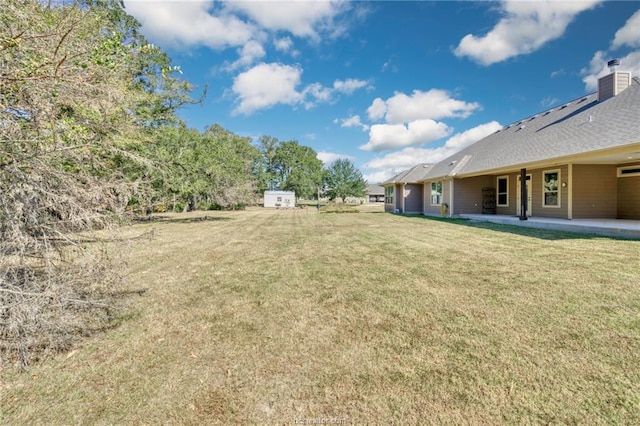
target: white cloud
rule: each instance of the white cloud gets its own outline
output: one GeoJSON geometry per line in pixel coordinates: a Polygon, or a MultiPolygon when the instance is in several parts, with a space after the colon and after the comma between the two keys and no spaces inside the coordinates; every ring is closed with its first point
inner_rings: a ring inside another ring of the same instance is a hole
{"type": "Polygon", "coordinates": [[[267,54],[261,44],[254,40],[251,40],[244,45],[241,49],[238,49],[239,59],[231,64],[225,66],[222,68],[228,71],[232,71],[237,69],[246,67],[251,65],[259,59],[263,58],[267,54]]]}
{"type": "Polygon", "coordinates": [[[384,182],[388,180],[392,177],[401,172],[403,170],[397,169],[387,169],[383,170],[374,172],[366,174],[363,174],[363,179],[370,184],[379,184],[384,182]]]}
{"type": "Polygon", "coordinates": [[[369,142],[359,147],[364,150],[378,151],[428,143],[447,136],[451,133],[451,129],[444,123],[435,120],[454,117],[465,118],[481,106],[477,103],[470,103],[452,98],[448,92],[440,89],[432,89],[425,92],[415,89],[410,96],[398,91],[387,100],[376,98],[367,110],[368,117],[373,121],[384,120],[386,123],[372,125],[369,130],[369,142]]]}
{"type": "Polygon", "coordinates": [[[316,101],[325,102],[330,102],[332,97],[333,91],[332,89],[321,85],[320,83],[312,83],[305,88],[303,92],[303,97],[307,98],[307,95],[313,97],[313,100],[307,101],[305,107],[310,108],[314,106],[316,101]]]}
{"type": "MultiPolygon", "coordinates": [[[[212,0],[169,1],[157,0],[124,0],[126,10],[141,23],[146,36],[150,39],[161,44],[178,48],[196,46],[205,46],[216,49],[245,45],[249,40],[257,38],[262,30],[274,32],[285,31],[299,37],[307,37],[318,41],[322,35],[332,37],[346,32],[346,28],[342,27],[337,21],[339,15],[352,8],[348,2],[339,0],[319,1],[308,1],[302,0],[281,2],[261,1],[216,2],[212,0]]],[[[277,44],[277,48],[289,50],[290,46],[283,37],[277,44]]]]}
{"type": "Polygon", "coordinates": [[[378,124],[370,126],[369,135],[369,140],[367,144],[360,146],[360,149],[368,151],[380,151],[414,145],[419,145],[431,142],[446,136],[452,131],[445,123],[439,122],[430,119],[414,120],[406,124],[378,124]]]}
{"type": "Polygon", "coordinates": [[[431,160],[432,153],[439,148],[431,149],[412,147],[406,147],[401,150],[390,153],[382,157],[367,162],[364,166],[370,169],[389,169],[397,173],[412,167],[420,163],[425,163],[436,162],[431,160]]]}
{"type": "Polygon", "coordinates": [[[274,2],[270,1],[240,1],[226,3],[227,9],[243,13],[264,28],[273,31],[287,31],[296,36],[318,39],[320,34],[334,34],[338,29],[334,19],[348,7],[348,3],[341,1],[299,1],[274,2]]]}
{"type": "Polygon", "coordinates": [[[235,78],[232,90],[239,97],[239,103],[234,111],[235,113],[250,114],[259,109],[268,108],[278,104],[294,105],[302,102],[304,96],[295,89],[301,82],[302,69],[292,66],[273,63],[269,64],[262,63],[240,74],[235,78]]]}
{"type": "Polygon", "coordinates": [[[286,52],[290,51],[293,46],[293,41],[288,37],[282,37],[284,38],[275,39],[274,42],[274,46],[277,50],[282,52],[286,52]]]}
{"type": "MultiPolygon", "coordinates": [[[[608,53],[601,51],[597,51],[591,60],[589,66],[581,71],[585,85],[585,90],[592,92],[597,89],[597,80],[601,77],[610,73],[607,63],[611,58],[608,53]]],[[[632,52],[625,56],[620,58],[620,63],[619,70],[631,72],[632,76],[636,76],[640,75],[640,50],[638,51],[632,52]]]]}
{"type": "Polygon", "coordinates": [[[398,124],[405,123],[421,119],[431,119],[435,120],[443,118],[460,117],[465,118],[481,106],[477,103],[469,103],[452,98],[447,91],[436,89],[432,89],[426,92],[418,90],[414,90],[410,96],[400,92],[396,92],[393,96],[385,101],[377,97],[368,109],[370,119],[375,120],[384,117],[387,123],[394,124],[398,124]]]}
{"type": "MultiPolygon", "coordinates": [[[[237,98],[238,104],[233,113],[249,115],[257,110],[273,107],[277,104],[296,105],[302,105],[308,109],[313,107],[318,103],[327,103],[332,101],[335,94],[339,91],[333,87],[326,87],[319,83],[312,83],[299,90],[303,71],[301,67],[274,63],[261,63],[241,73],[235,77],[231,91],[237,98]]],[[[346,81],[358,81],[350,79],[346,81]]],[[[347,92],[343,88],[342,92],[347,92]]]]}
{"type": "Polygon", "coordinates": [[[566,74],[565,70],[564,69],[560,69],[560,70],[553,71],[550,75],[551,78],[554,78],[559,77],[566,74]]]}
{"type": "Polygon", "coordinates": [[[343,81],[339,80],[334,81],[333,86],[336,91],[347,94],[351,94],[358,89],[365,87],[368,85],[367,81],[355,79],[347,79],[343,81]]]}
{"type": "MultiPolygon", "coordinates": [[[[616,57],[620,60],[620,66],[618,67],[620,71],[629,71],[634,76],[640,75],[640,49],[629,53],[623,57],[618,57],[611,51],[597,51],[593,55],[588,67],[583,68],[581,71],[585,85],[585,89],[590,92],[597,90],[597,83],[599,78],[610,73],[610,71],[607,65],[608,61],[616,57]]],[[[617,31],[611,43],[611,50],[617,49],[626,45],[630,47],[640,47],[640,9],[626,21],[624,26],[617,31]]]]}
{"type": "Polygon", "coordinates": [[[616,32],[615,37],[611,44],[612,49],[616,49],[625,45],[632,47],[640,47],[640,10],[637,10],[627,21],[625,25],[616,32]]]}
{"type": "Polygon", "coordinates": [[[361,122],[361,119],[359,115],[354,115],[354,116],[344,119],[337,119],[333,121],[336,123],[340,122],[341,123],[341,127],[349,128],[350,127],[359,127],[364,131],[365,131],[369,130],[369,126],[361,122]]]}
{"type": "Polygon", "coordinates": [[[243,21],[232,15],[226,14],[219,10],[217,16],[211,12],[214,6],[214,1],[155,1],[151,2],[136,0],[125,0],[126,11],[136,18],[142,25],[143,31],[149,39],[162,44],[174,47],[205,46],[216,49],[243,45],[253,38],[257,30],[252,24],[243,21]]]}
{"type": "Polygon", "coordinates": [[[471,34],[466,35],[460,42],[454,53],[460,57],[468,56],[473,60],[485,66],[500,62],[515,56],[534,52],[550,41],[561,37],[576,15],[597,5],[601,0],[567,1],[532,1],[508,0],[501,3],[501,11],[505,15],[496,25],[493,29],[483,36],[477,37],[471,34]]]}
{"type": "Polygon", "coordinates": [[[376,98],[371,105],[367,110],[367,112],[369,119],[375,121],[384,118],[386,111],[386,103],[380,98],[376,98]]]}
{"type": "Polygon", "coordinates": [[[317,158],[321,160],[324,164],[326,166],[330,165],[330,164],[339,159],[344,159],[353,160],[353,157],[347,155],[335,153],[321,151],[317,153],[317,158]]]}
{"type": "Polygon", "coordinates": [[[499,123],[495,121],[491,121],[491,122],[480,125],[457,134],[448,139],[444,146],[448,149],[453,150],[453,153],[458,151],[480,140],[502,128],[503,126],[499,123]]]}
{"type": "Polygon", "coordinates": [[[379,170],[370,175],[386,176],[390,177],[402,170],[412,167],[420,163],[436,163],[443,160],[451,155],[493,133],[502,128],[502,124],[494,121],[477,126],[462,133],[456,134],[446,141],[444,145],[434,148],[407,147],[399,151],[393,152],[381,157],[370,161],[363,166],[369,169],[379,170]]]}

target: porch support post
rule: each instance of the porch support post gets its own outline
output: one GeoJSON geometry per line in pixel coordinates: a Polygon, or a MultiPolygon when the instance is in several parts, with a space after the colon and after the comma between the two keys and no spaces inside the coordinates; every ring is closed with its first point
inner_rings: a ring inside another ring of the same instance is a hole
{"type": "Polygon", "coordinates": [[[567,194],[567,216],[569,220],[573,219],[573,164],[569,162],[568,167],[568,175],[567,179],[568,183],[567,194]]]}
{"type": "Polygon", "coordinates": [[[526,172],[526,168],[522,168],[520,172],[520,187],[521,191],[520,196],[521,201],[520,212],[519,220],[527,220],[527,189],[526,180],[527,176],[526,172]]]}

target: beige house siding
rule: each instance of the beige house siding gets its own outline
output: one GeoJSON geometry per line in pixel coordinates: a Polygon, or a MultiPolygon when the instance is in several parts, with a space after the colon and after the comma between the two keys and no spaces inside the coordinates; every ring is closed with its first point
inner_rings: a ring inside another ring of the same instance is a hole
{"type": "Polygon", "coordinates": [[[618,178],[617,193],[617,218],[622,219],[629,219],[640,220],[640,176],[634,176],[632,177],[624,177],[618,178]]]}
{"type": "MultiPolygon", "coordinates": [[[[431,205],[431,185],[432,181],[424,182],[423,189],[423,214],[428,215],[441,215],[441,205],[431,205]]],[[[448,199],[449,201],[447,190],[448,182],[443,181],[443,192],[442,203],[448,203],[448,199]]]]}
{"type": "MultiPolygon", "coordinates": [[[[538,217],[559,218],[568,219],[568,185],[563,188],[560,184],[560,207],[543,207],[543,172],[547,171],[560,170],[560,183],[564,182],[568,182],[568,164],[559,166],[549,166],[541,169],[531,170],[527,169],[527,174],[531,174],[532,182],[532,210],[531,217],[538,217]]],[[[575,195],[574,197],[574,205],[575,203],[575,195]]]]}
{"type": "MultiPolygon", "coordinates": [[[[496,214],[501,215],[511,215],[513,216],[517,215],[517,196],[516,192],[517,188],[517,180],[520,173],[509,173],[505,174],[496,175],[492,177],[493,181],[491,186],[497,189],[497,181],[498,177],[508,176],[508,206],[496,206],[496,214]]],[[[497,192],[496,195],[497,198],[497,192]]]]}
{"type": "Polygon", "coordinates": [[[422,213],[423,209],[422,207],[423,193],[423,184],[406,184],[404,190],[405,200],[404,213],[422,213]]]}
{"type": "Polygon", "coordinates": [[[466,214],[482,214],[482,208],[483,196],[482,189],[485,187],[496,187],[495,178],[492,176],[481,176],[470,178],[455,180],[453,208],[454,208],[453,215],[466,214]]]}
{"type": "MultiPolygon", "coordinates": [[[[573,164],[572,169],[572,218],[577,219],[599,218],[608,219],[633,219],[640,220],[640,177],[617,177],[617,165],[599,165],[573,164]]],[[[527,169],[526,173],[531,176],[531,204],[532,217],[568,218],[569,184],[568,165],[549,165],[551,166],[535,169],[527,169]],[[560,207],[543,207],[543,172],[556,170],[560,171],[560,207]],[[568,184],[562,188],[562,183],[568,184]]],[[[517,215],[517,183],[520,172],[513,172],[496,175],[456,179],[455,184],[453,205],[455,215],[464,214],[482,214],[482,188],[487,187],[497,188],[497,177],[508,176],[508,207],[496,207],[496,215],[517,215]]],[[[439,214],[439,206],[429,206],[428,182],[425,187],[425,213],[439,214]]],[[[443,187],[445,203],[449,199],[449,186],[447,182],[443,187]]]]}
{"type": "MultiPolygon", "coordinates": [[[[387,203],[385,197],[384,211],[388,213],[393,213],[395,210],[395,205],[397,197],[397,194],[395,189],[395,185],[391,185],[394,189],[394,191],[392,197],[392,201],[391,203],[387,203]]],[[[385,190],[386,188],[388,186],[385,186],[385,190]]]]}
{"type": "Polygon", "coordinates": [[[573,169],[573,218],[578,219],[601,218],[609,218],[614,219],[617,215],[618,205],[617,176],[616,178],[617,168],[613,165],[592,165],[574,164],[573,169]]]}
{"type": "MultiPolygon", "coordinates": [[[[452,198],[451,189],[453,184],[452,180],[443,180],[442,182],[443,190],[442,203],[446,203],[448,205],[448,209],[445,215],[448,216],[452,215],[451,210],[452,203],[451,205],[452,198]]],[[[438,210],[438,214],[442,214],[441,206],[434,206],[438,210]]],[[[454,195],[455,193],[455,187],[454,189],[454,195]]]]}
{"type": "Polygon", "coordinates": [[[394,206],[393,210],[394,212],[398,211],[398,212],[402,213],[402,203],[404,196],[404,185],[400,183],[398,183],[393,186],[393,198],[394,206]]]}
{"type": "MultiPolygon", "coordinates": [[[[497,177],[508,176],[508,207],[496,207],[496,214],[505,215],[516,215],[518,206],[517,182],[520,172],[513,172],[459,179],[455,179],[454,197],[454,214],[482,214],[482,206],[483,198],[482,189],[486,187],[497,189],[497,177]]],[[[560,174],[560,184],[568,181],[568,165],[551,166],[540,169],[527,169],[527,175],[531,175],[532,203],[531,209],[533,217],[568,218],[568,186],[559,188],[560,194],[560,207],[543,207],[543,172],[558,170],[560,174]]],[[[445,193],[448,189],[448,185],[445,185],[445,193]]]]}

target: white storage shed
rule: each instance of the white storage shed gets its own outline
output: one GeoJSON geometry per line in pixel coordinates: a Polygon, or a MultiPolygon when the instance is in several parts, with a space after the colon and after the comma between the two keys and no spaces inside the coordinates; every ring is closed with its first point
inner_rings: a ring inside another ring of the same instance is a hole
{"type": "Polygon", "coordinates": [[[296,205],[296,201],[295,192],[291,191],[264,191],[264,207],[289,208],[294,208],[296,205]]]}

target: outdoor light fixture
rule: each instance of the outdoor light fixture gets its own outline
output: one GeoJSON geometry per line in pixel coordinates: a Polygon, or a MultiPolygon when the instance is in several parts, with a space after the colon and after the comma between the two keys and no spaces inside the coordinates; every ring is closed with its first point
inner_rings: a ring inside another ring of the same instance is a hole
{"type": "Polygon", "coordinates": [[[566,182],[562,182],[561,186],[564,188],[568,185],[567,184],[566,182]]]}

